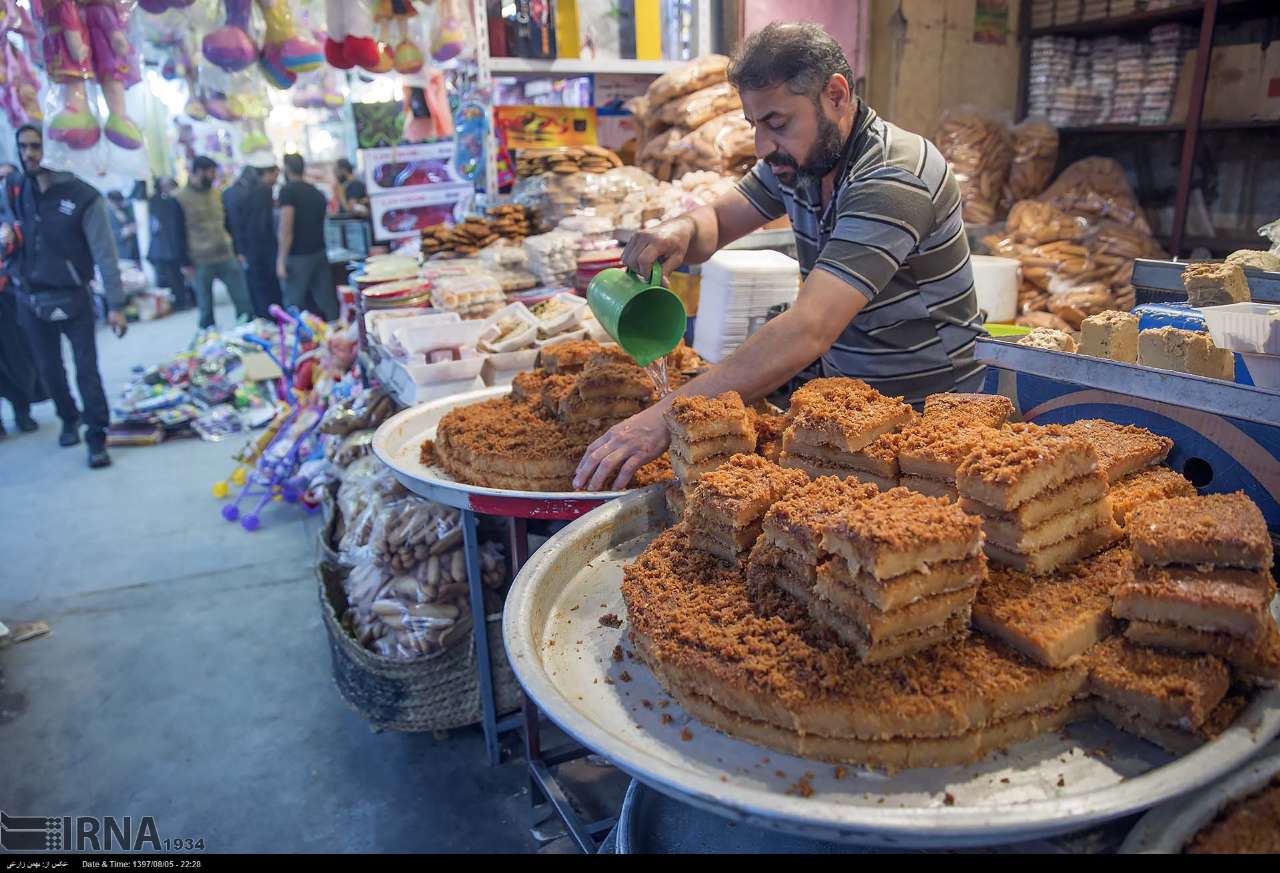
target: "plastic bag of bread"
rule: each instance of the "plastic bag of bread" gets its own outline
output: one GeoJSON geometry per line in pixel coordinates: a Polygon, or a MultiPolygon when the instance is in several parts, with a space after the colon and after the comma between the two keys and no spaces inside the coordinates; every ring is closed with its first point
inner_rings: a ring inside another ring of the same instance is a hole
{"type": "Polygon", "coordinates": [[[1050,290],[1048,308],[1050,312],[1063,320],[1074,330],[1080,330],[1084,318],[1116,307],[1115,300],[1107,284],[1101,282],[1075,283],[1055,281],[1050,290]]]}
{"type": "Polygon", "coordinates": [[[1046,311],[1033,311],[1024,313],[1015,319],[1015,324],[1032,328],[1041,327],[1051,328],[1068,332],[1072,330],[1071,326],[1059,316],[1046,311]]]}
{"type": "Polygon", "coordinates": [[[1091,220],[1109,219],[1131,227],[1151,237],[1151,229],[1119,163],[1110,158],[1090,157],[1076,162],[1067,167],[1038,199],[1068,213],[1083,215],[1091,220]]]}
{"type": "Polygon", "coordinates": [[[723,172],[745,172],[755,161],[754,130],[739,109],[715,117],[701,125],[675,143],[672,149],[679,162],[687,168],[723,172]]]}
{"type": "Polygon", "coordinates": [[[730,58],[717,54],[710,54],[701,57],[677,69],[662,75],[651,84],[645,94],[648,112],[653,113],[664,103],[726,80],[726,73],[730,58]]]}
{"type": "Polygon", "coordinates": [[[1012,159],[1002,198],[1002,209],[1008,209],[1018,201],[1034,197],[1043,192],[1049,183],[1058,158],[1059,135],[1056,127],[1042,119],[1027,119],[1011,129],[1012,159]]]}
{"type": "Polygon", "coordinates": [[[1012,147],[1008,127],[999,120],[971,111],[963,110],[945,115],[935,138],[936,144],[948,162],[961,188],[964,222],[976,224],[991,224],[995,222],[1012,160],[1012,147]]]}
{"type": "Polygon", "coordinates": [[[721,82],[667,103],[661,109],[659,117],[663,123],[691,130],[696,128],[716,117],[732,111],[741,109],[741,101],[735,89],[726,82],[721,82]]]}
{"type": "Polygon", "coordinates": [[[1078,241],[1084,238],[1088,225],[1083,218],[1070,215],[1048,204],[1033,200],[1019,200],[1010,208],[1007,219],[1007,231],[1021,242],[1042,243],[1061,241],[1078,241]]]}

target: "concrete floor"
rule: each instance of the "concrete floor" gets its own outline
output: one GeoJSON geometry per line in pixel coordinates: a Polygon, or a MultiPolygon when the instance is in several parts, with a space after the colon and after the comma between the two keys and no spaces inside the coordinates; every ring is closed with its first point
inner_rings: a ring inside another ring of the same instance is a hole
{"type": "MultiPolygon", "coordinates": [[[[531,835],[525,769],[518,759],[493,769],[484,765],[480,731],[466,728],[438,741],[427,735],[374,734],[336,695],[313,575],[318,519],[281,503],[264,512],[262,529],[252,534],[221,520],[209,486],[230,473],[239,438],[216,444],[193,440],[113,450],[113,468],[87,470],[84,446],[58,448],[58,423],[50,402],[34,408],[40,431],[16,435],[8,403],[2,405],[10,436],[0,444],[0,620],[10,623],[44,619],[53,633],[0,651],[0,809],[16,815],[152,815],[162,837],[204,838],[210,852],[533,851],[540,846],[531,835]]],[[[195,326],[194,312],[133,326],[122,341],[99,328],[100,365],[109,396],[115,394],[135,366],[153,364],[187,345],[195,326]]],[[[564,839],[542,846],[542,852],[570,849],[564,839]]],[[[611,770],[605,802],[619,791],[611,770]]],[[[230,324],[230,306],[222,305],[219,320],[230,324]]]]}

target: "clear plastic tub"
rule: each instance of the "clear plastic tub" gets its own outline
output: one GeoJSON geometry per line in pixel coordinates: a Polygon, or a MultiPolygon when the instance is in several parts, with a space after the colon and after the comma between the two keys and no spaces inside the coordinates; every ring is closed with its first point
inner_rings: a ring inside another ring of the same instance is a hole
{"type": "Polygon", "coordinates": [[[1274,304],[1250,302],[1200,308],[1210,335],[1217,346],[1237,352],[1270,355],[1280,355],[1280,304],[1274,304]]]}

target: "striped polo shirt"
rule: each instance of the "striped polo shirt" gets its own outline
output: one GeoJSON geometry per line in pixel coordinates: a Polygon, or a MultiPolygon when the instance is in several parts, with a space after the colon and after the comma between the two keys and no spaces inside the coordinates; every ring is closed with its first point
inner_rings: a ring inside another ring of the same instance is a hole
{"type": "Polygon", "coordinates": [[[918,405],[929,394],[967,387],[974,391],[984,367],[974,362],[975,339],[985,333],[977,304],[957,181],[935,145],[882,119],[862,101],[840,165],[830,204],[822,209],[819,182],[799,183],[794,188],[781,185],[768,165],[760,160],[736,187],[769,221],[787,213],[794,231],[802,277],[819,268],[845,282],[869,300],[821,359],[823,375],[857,377],[884,393],[918,405]]]}

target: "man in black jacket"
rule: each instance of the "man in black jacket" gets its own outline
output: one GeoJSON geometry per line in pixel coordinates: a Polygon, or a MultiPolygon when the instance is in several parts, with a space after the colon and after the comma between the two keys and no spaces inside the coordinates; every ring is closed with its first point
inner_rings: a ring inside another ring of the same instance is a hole
{"type": "Polygon", "coordinates": [[[269,304],[281,304],[282,293],[275,269],[277,253],[273,190],[279,172],[273,160],[259,158],[256,163],[245,167],[236,181],[221,193],[234,248],[244,271],[254,315],[260,318],[267,318],[269,304]]]}
{"type": "Polygon", "coordinates": [[[194,292],[183,273],[182,268],[186,259],[185,242],[185,218],[180,205],[173,195],[178,186],[172,178],[164,177],[157,181],[156,192],[148,201],[150,236],[147,258],[155,269],[157,286],[170,289],[175,311],[189,310],[195,306],[194,292]]]}
{"type": "Polygon", "coordinates": [[[40,373],[54,400],[63,425],[59,443],[64,447],[79,444],[81,416],[68,388],[60,341],[64,334],[72,344],[91,468],[105,467],[112,463],[106,449],[109,409],[98,368],[94,316],[89,287],[96,266],[101,272],[109,310],[108,322],[118,337],[123,337],[128,327],[122,309],[125,303],[116,251],[104,199],[93,187],[72,174],[43,169],[43,134],[37,126],[23,125],[15,134],[23,172],[19,181],[6,180],[0,200],[0,249],[20,297],[19,320],[29,336],[40,373]]]}

